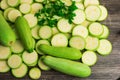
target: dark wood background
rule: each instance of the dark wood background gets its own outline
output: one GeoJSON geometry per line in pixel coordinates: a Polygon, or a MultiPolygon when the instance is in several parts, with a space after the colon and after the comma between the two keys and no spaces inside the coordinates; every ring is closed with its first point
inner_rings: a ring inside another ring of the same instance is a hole
{"type": "MultiPolygon", "coordinates": [[[[109,27],[110,31],[110,34],[109,39],[112,43],[113,45],[113,49],[112,53],[108,56],[103,56],[105,57],[98,55],[98,61],[95,66],[92,67],[92,75],[90,77],[86,78],[78,78],[66,75],[52,70],[50,71],[42,71],[42,75],[40,79],[38,80],[120,80],[120,79],[118,79],[120,76],[120,0],[100,0],[101,3],[106,6],[109,12],[109,15],[106,21],[103,22],[103,24],[105,24],[109,27]]],[[[8,73],[2,74],[0,72],[0,80],[30,80],[28,76],[28,75],[21,79],[17,79],[13,77],[10,73],[9,71],[8,73]]]]}

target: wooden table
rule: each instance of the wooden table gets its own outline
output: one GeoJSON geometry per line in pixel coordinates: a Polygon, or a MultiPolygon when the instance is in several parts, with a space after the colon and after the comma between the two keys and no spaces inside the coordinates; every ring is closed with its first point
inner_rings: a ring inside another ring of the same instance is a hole
{"type": "MultiPolygon", "coordinates": [[[[120,79],[118,79],[120,76],[120,0],[100,0],[102,4],[106,6],[108,8],[109,14],[109,15],[106,21],[102,22],[110,28],[110,34],[109,39],[112,43],[113,45],[113,49],[112,53],[108,56],[103,57],[103,56],[98,55],[98,61],[95,66],[92,67],[92,75],[90,77],[86,78],[78,78],[66,75],[63,74],[52,70],[50,71],[42,71],[42,75],[40,79],[38,80],[120,80],[120,79]]],[[[10,73],[9,71],[8,73],[2,74],[0,72],[0,80],[30,80],[28,76],[28,75],[21,79],[17,79],[13,77],[10,73]]]]}

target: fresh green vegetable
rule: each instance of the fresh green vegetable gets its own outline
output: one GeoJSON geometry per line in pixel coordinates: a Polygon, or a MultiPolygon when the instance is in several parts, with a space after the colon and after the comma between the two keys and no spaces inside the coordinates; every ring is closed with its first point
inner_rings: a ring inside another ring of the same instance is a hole
{"type": "Polygon", "coordinates": [[[18,40],[16,40],[16,41],[11,47],[12,52],[15,53],[19,53],[23,52],[24,48],[20,41],[18,40]]]}
{"type": "Polygon", "coordinates": [[[69,43],[70,46],[77,49],[82,50],[85,48],[86,44],[86,42],[84,38],[80,36],[74,36],[70,38],[69,43]]]}
{"type": "Polygon", "coordinates": [[[104,56],[110,54],[112,50],[112,46],[111,42],[105,39],[101,39],[100,42],[100,44],[97,50],[97,51],[99,54],[104,56]]]}
{"type": "Polygon", "coordinates": [[[8,59],[8,58],[11,54],[12,53],[10,49],[10,47],[6,47],[2,45],[0,45],[0,60],[4,60],[8,59]]]}
{"type": "Polygon", "coordinates": [[[18,17],[16,21],[15,22],[15,27],[21,40],[23,44],[25,49],[30,52],[32,52],[34,49],[34,44],[32,36],[29,25],[28,24],[28,23],[24,17],[18,17]]]}
{"type": "Polygon", "coordinates": [[[35,39],[40,39],[39,32],[40,27],[41,26],[37,25],[31,29],[32,37],[35,39]]]}
{"type": "Polygon", "coordinates": [[[15,34],[12,30],[8,23],[6,21],[1,13],[0,14],[0,41],[3,45],[8,46],[12,46],[10,45],[14,43],[16,39],[15,34]]]}
{"type": "Polygon", "coordinates": [[[31,5],[26,3],[21,4],[19,7],[19,11],[20,9],[21,13],[26,14],[30,12],[31,10],[31,5]]]}
{"type": "Polygon", "coordinates": [[[19,67],[11,70],[14,77],[19,78],[23,78],[27,73],[28,69],[27,64],[26,66],[23,62],[22,65],[19,67]]]}
{"type": "Polygon", "coordinates": [[[87,65],[90,66],[94,65],[97,61],[97,56],[95,52],[91,51],[85,51],[82,56],[82,62],[87,65]]]}
{"type": "Polygon", "coordinates": [[[46,56],[44,56],[40,57],[40,59],[38,61],[38,65],[41,70],[47,71],[51,69],[49,66],[45,65],[43,61],[41,60],[46,56]]]}
{"type": "Polygon", "coordinates": [[[38,47],[40,51],[41,50],[44,54],[48,54],[49,55],[58,57],[63,58],[74,60],[79,60],[81,57],[82,56],[80,51],[79,50],[75,48],[65,47],[56,47],[43,44],[42,44],[38,47]]]}
{"type": "Polygon", "coordinates": [[[37,52],[35,51],[34,51],[30,53],[29,53],[26,51],[24,51],[22,55],[23,62],[26,64],[28,65],[26,66],[35,66],[37,64],[38,56],[37,52]]]}
{"type": "Polygon", "coordinates": [[[86,77],[90,76],[91,72],[90,66],[89,68],[87,65],[86,65],[79,62],[77,62],[65,59],[52,57],[51,56],[47,56],[43,58],[43,62],[47,65],[56,70],[64,73],[70,75],[80,77],[86,77]]]}
{"type": "Polygon", "coordinates": [[[16,7],[20,4],[20,0],[6,0],[8,5],[12,7],[16,7]]]}
{"type": "Polygon", "coordinates": [[[62,0],[50,1],[49,2],[45,0],[44,2],[43,0],[43,7],[40,11],[35,14],[35,15],[38,19],[38,23],[39,25],[43,25],[46,24],[51,27],[56,26],[58,21],[56,20],[58,19],[54,19],[53,16],[57,15],[57,16],[65,18],[69,20],[69,23],[72,23],[73,17],[76,15],[72,12],[77,9],[76,4],[75,6],[75,2],[71,2],[73,3],[69,6],[65,6],[67,1],[62,0]],[[46,22],[47,20],[47,23],[46,22]]]}
{"type": "Polygon", "coordinates": [[[15,54],[11,55],[8,59],[8,64],[10,68],[16,68],[20,67],[21,63],[22,65],[22,60],[20,56],[15,54]]]}
{"type": "Polygon", "coordinates": [[[61,47],[66,47],[68,44],[68,40],[66,36],[62,33],[57,33],[59,34],[54,35],[51,40],[51,42],[52,46],[61,47]],[[59,40],[59,41],[58,42],[58,40],[59,40]]]}
{"type": "Polygon", "coordinates": [[[41,74],[41,72],[39,68],[35,67],[33,68],[31,68],[29,72],[29,75],[31,79],[35,79],[35,80],[40,78],[41,74]]]}
{"type": "Polygon", "coordinates": [[[10,69],[11,68],[7,65],[7,61],[5,60],[0,60],[0,73],[4,73],[9,71],[10,69]]]}
{"type": "Polygon", "coordinates": [[[7,0],[1,0],[0,4],[0,8],[4,10],[8,8],[10,6],[7,4],[7,0]]]}

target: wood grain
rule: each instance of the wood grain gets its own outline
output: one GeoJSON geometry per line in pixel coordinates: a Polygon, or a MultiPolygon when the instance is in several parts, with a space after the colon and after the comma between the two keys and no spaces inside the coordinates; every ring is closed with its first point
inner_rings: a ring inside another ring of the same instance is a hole
{"type": "MultiPolygon", "coordinates": [[[[42,75],[40,79],[38,80],[117,80],[120,76],[120,0],[100,0],[101,3],[105,6],[106,6],[109,12],[109,15],[106,21],[105,21],[102,23],[108,26],[110,30],[110,34],[109,39],[112,43],[113,45],[113,49],[112,53],[108,56],[103,56],[105,57],[98,55],[98,61],[96,65],[92,67],[92,75],[90,77],[86,78],[78,78],[70,76],[57,72],[53,70],[49,71],[42,71],[42,75]]],[[[8,73],[2,74],[0,72],[0,80],[30,80],[28,76],[28,75],[21,79],[17,79],[13,77],[10,73],[9,71],[8,73]]]]}

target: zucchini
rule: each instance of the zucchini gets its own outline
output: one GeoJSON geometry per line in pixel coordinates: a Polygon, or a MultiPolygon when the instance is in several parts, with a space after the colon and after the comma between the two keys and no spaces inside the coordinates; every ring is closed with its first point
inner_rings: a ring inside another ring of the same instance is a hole
{"type": "Polygon", "coordinates": [[[41,50],[44,54],[48,54],[49,55],[58,57],[63,58],[74,60],[79,60],[80,59],[82,55],[80,51],[77,49],[69,47],[56,47],[43,44],[42,44],[38,47],[40,51],[41,50]]]}
{"type": "Polygon", "coordinates": [[[87,65],[89,66],[93,66],[97,61],[97,56],[95,52],[91,51],[85,51],[82,56],[82,62],[87,65]]]}
{"type": "Polygon", "coordinates": [[[6,21],[1,13],[0,14],[0,40],[1,44],[5,45],[6,46],[11,46],[12,43],[13,45],[14,41],[15,43],[16,37],[14,32],[6,21]]]}
{"type": "Polygon", "coordinates": [[[0,8],[4,10],[8,8],[10,6],[7,4],[7,0],[1,0],[0,4],[0,8]]]}
{"type": "Polygon", "coordinates": [[[39,3],[33,3],[31,6],[31,12],[29,13],[35,14],[36,13],[43,8],[43,5],[39,3]]]}
{"type": "Polygon", "coordinates": [[[15,27],[18,33],[19,37],[21,40],[25,49],[29,52],[32,52],[34,49],[35,42],[34,44],[32,36],[29,25],[28,24],[28,23],[25,18],[21,16],[22,17],[18,17],[15,22],[15,27]]]}
{"type": "Polygon", "coordinates": [[[42,58],[45,56],[40,57],[40,59],[38,61],[38,65],[41,70],[47,71],[51,69],[51,68],[43,63],[42,58]]]}
{"type": "Polygon", "coordinates": [[[32,36],[33,38],[38,40],[39,38],[40,40],[39,31],[40,27],[41,26],[37,25],[31,29],[32,36]]]}
{"type": "Polygon", "coordinates": [[[10,69],[11,68],[7,65],[7,61],[5,60],[0,60],[0,73],[4,73],[9,71],[10,69]]]}
{"type": "Polygon", "coordinates": [[[24,17],[27,21],[30,27],[31,28],[32,28],[37,25],[37,19],[34,15],[34,14],[29,13],[29,14],[24,15],[24,17]]]}
{"type": "Polygon", "coordinates": [[[90,5],[99,5],[100,4],[99,0],[84,0],[84,6],[86,7],[90,5]]]}
{"type": "Polygon", "coordinates": [[[20,0],[7,0],[7,4],[12,7],[16,7],[20,4],[20,0]]]}
{"type": "Polygon", "coordinates": [[[77,49],[82,50],[85,48],[86,42],[84,38],[80,36],[74,36],[70,38],[69,43],[70,46],[77,49]]]}
{"type": "Polygon", "coordinates": [[[84,10],[84,5],[80,2],[76,2],[75,4],[78,9],[84,10]]]}
{"type": "Polygon", "coordinates": [[[35,67],[32,67],[34,68],[31,68],[29,72],[29,76],[31,79],[38,80],[40,78],[41,74],[41,72],[39,68],[35,67]]]}
{"type": "Polygon", "coordinates": [[[52,57],[51,56],[47,56],[43,58],[43,62],[47,65],[54,69],[55,70],[59,71],[66,74],[78,77],[87,77],[91,75],[91,71],[90,67],[89,67],[86,65],[79,62],[77,62],[65,59],[52,57]]]}
{"type": "Polygon", "coordinates": [[[22,55],[23,62],[26,64],[28,65],[26,66],[35,66],[37,64],[38,56],[37,52],[35,51],[34,51],[30,53],[29,53],[26,51],[24,51],[22,55]]]}
{"type": "Polygon", "coordinates": [[[15,54],[11,55],[8,59],[8,61],[7,61],[10,68],[16,68],[20,67],[21,63],[22,65],[22,60],[20,56],[15,54]]]}
{"type": "Polygon", "coordinates": [[[23,62],[22,65],[18,68],[12,69],[11,72],[12,70],[12,75],[17,78],[22,78],[27,74],[28,68],[23,62]]]}
{"type": "Polygon", "coordinates": [[[100,18],[101,14],[101,10],[100,10],[99,6],[95,5],[89,5],[85,10],[86,18],[87,20],[92,21],[96,21],[100,18]]]}
{"type": "Polygon", "coordinates": [[[110,41],[105,39],[101,39],[100,42],[100,44],[97,50],[97,52],[101,55],[105,56],[110,54],[112,50],[112,45],[110,41]]]}
{"type": "Polygon", "coordinates": [[[97,22],[94,22],[90,24],[88,28],[89,31],[91,35],[96,36],[94,37],[98,37],[102,35],[104,31],[104,29],[102,25],[103,24],[101,24],[97,22]]]}
{"type": "Polygon", "coordinates": [[[31,10],[31,5],[26,3],[21,4],[19,7],[19,11],[20,9],[21,13],[26,14],[30,12],[31,10]]]}
{"type": "Polygon", "coordinates": [[[72,26],[72,24],[70,24],[68,20],[63,18],[59,20],[57,24],[58,30],[64,33],[72,32],[71,31],[73,27],[72,26]]]}
{"type": "Polygon", "coordinates": [[[73,28],[72,35],[75,36],[75,35],[82,36],[84,38],[86,38],[88,35],[88,29],[85,27],[81,25],[77,25],[77,26],[73,28]]]}
{"type": "Polygon", "coordinates": [[[16,41],[11,47],[12,52],[15,53],[22,53],[24,51],[24,47],[23,46],[19,40],[16,40],[16,41]]]}
{"type": "Polygon", "coordinates": [[[10,47],[5,47],[7,46],[0,45],[0,60],[4,60],[8,59],[8,58],[11,54],[12,53],[10,49],[10,47]]]}
{"type": "Polygon", "coordinates": [[[38,48],[41,44],[45,44],[50,45],[50,42],[47,40],[41,40],[37,41],[35,48],[38,54],[43,55],[43,54],[38,48]]]}
{"type": "Polygon", "coordinates": [[[23,3],[32,4],[33,2],[33,0],[20,0],[21,5],[23,3]]]}
{"type": "Polygon", "coordinates": [[[66,36],[62,33],[57,33],[59,34],[54,35],[51,40],[51,42],[52,46],[65,47],[68,45],[68,40],[66,36]]]}

